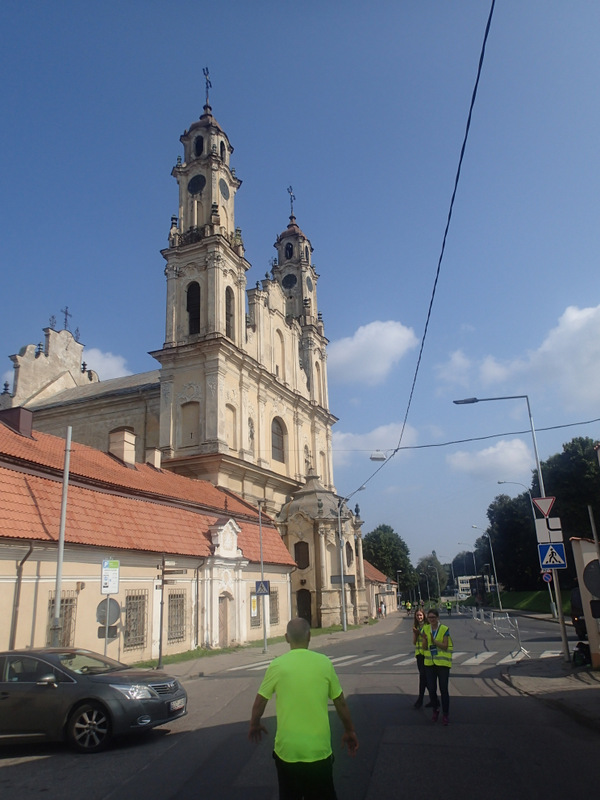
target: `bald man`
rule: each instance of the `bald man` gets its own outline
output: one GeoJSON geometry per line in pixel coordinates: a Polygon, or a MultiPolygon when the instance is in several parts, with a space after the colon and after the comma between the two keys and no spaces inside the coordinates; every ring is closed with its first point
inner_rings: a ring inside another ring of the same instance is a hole
{"type": "Polygon", "coordinates": [[[285,638],[290,647],[289,652],[273,660],[268,668],[253,705],[248,736],[253,742],[260,742],[263,734],[269,732],[260,722],[268,701],[276,693],[277,727],[273,755],[277,769],[280,800],[336,800],[332,769],[333,763],[328,708],[328,703],[331,699],[344,728],[341,746],[347,746],[350,755],[354,756],[359,746],[349,710],[333,665],[326,656],[309,650],[310,626],[303,618],[294,618],[288,624],[285,638]]]}

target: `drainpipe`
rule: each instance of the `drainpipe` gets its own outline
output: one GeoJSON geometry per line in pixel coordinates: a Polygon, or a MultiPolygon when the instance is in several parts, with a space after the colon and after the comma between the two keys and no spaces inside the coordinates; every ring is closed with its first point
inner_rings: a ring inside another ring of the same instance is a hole
{"type": "Polygon", "coordinates": [[[17,567],[17,574],[14,600],[13,605],[9,643],[8,650],[15,650],[15,645],[19,608],[23,569],[25,563],[34,551],[33,542],[30,542],[28,551],[17,567]]]}

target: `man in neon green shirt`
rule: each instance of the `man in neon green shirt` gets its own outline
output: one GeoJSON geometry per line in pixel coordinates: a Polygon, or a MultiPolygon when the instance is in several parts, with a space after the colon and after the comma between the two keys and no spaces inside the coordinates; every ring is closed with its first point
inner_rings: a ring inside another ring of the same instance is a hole
{"type": "Polygon", "coordinates": [[[288,623],[286,637],[291,651],[271,661],[253,704],[248,736],[252,741],[261,742],[262,733],[269,733],[260,721],[269,699],[276,693],[277,728],[273,754],[277,769],[280,800],[336,800],[332,771],[333,759],[327,701],[332,700],[343,726],[342,745],[347,745],[349,754],[354,756],[358,747],[358,741],[340,683],[332,663],[325,655],[309,651],[310,627],[307,621],[296,617],[288,623]]]}

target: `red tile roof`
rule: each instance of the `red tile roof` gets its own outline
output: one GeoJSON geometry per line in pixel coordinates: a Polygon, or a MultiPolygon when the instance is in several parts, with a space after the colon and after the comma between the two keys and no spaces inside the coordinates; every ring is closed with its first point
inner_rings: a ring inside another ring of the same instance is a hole
{"type": "Polygon", "coordinates": [[[371,564],[367,560],[363,558],[365,578],[366,580],[377,583],[386,583],[388,582],[387,578],[384,574],[371,564]]]}
{"type": "MultiPolygon", "coordinates": [[[[241,528],[237,543],[244,557],[255,563],[261,560],[257,510],[247,502],[204,481],[196,480],[136,463],[134,470],[111,456],[73,441],[71,449],[65,540],[70,543],[131,550],[205,557],[211,554],[212,543],[208,528],[233,518],[241,528]]],[[[29,440],[0,423],[0,537],[57,542],[59,531],[65,440],[35,431],[29,440]]],[[[266,563],[294,566],[294,562],[275,527],[263,516],[263,558],[266,563]]]]}

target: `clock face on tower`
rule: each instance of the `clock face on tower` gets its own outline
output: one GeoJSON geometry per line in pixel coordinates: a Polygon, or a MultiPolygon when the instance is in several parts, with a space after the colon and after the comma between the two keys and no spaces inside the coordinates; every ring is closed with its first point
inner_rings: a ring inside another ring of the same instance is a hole
{"type": "Polygon", "coordinates": [[[283,288],[287,289],[291,289],[295,286],[297,282],[297,278],[294,274],[290,273],[283,278],[282,283],[283,288]]]}
{"type": "Polygon", "coordinates": [[[200,194],[202,191],[206,183],[206,178],[202,175],[196,175],[190,179],[187,186],[188,192],[192,195],[200,194]]]}
{"type": "Polygon", "coordinates": [[[224,179],[221,178],[219,182],[219,186],[222,197],[226,200],[228,200],[230,195],[228,186],[224,179]]]}

